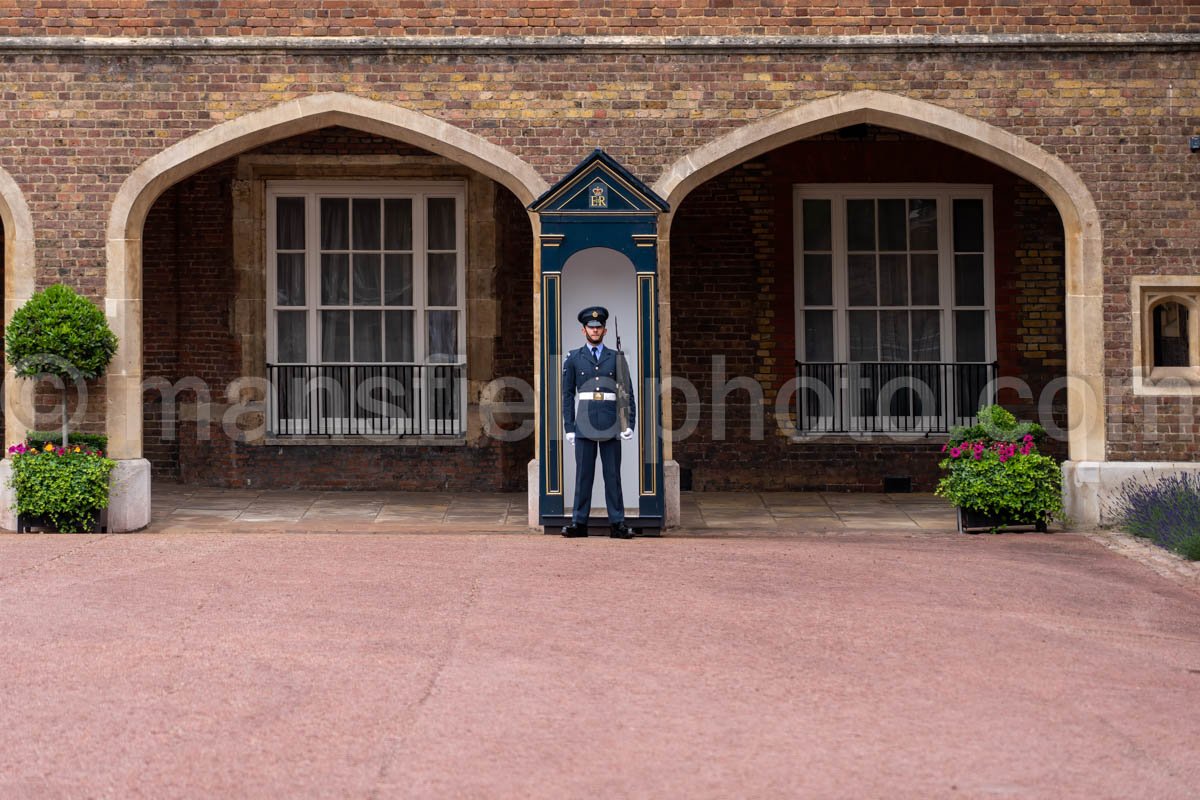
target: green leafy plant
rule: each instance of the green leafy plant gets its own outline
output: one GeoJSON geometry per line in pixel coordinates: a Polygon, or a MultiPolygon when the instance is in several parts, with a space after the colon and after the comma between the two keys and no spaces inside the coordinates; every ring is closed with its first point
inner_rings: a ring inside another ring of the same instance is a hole
{"type": "Polygon", "coordinates": [[[95,518],[109,504],[109,477],[116,463],[101,453],[76,446],[64,448],[49,443],[38,450],[19,444],[9,448],[12,470],[11,485],[15,489],[17,513],[23,516],[40,518],[61,532],[89,531],[95,518]]]}
{"type": "MultiPolygon", "coordinates": [[[[15,311],[5,330],[5,353],[17,376],[31,378],[49,375],[68,381],[98,378],[104,373],[116,352],[118,340],[109,327],[103,313],[96,305],[64,285],[53,285],[35,293],[28,301],[15,311]]],[[[68,419],[66,398],[64,396],[61,445],[68,445],[68,419]]]]}
{"type": "Polygon", "coordinates": [[[997,520],[1018,523],[1047,522],[1062,515],[1062,475],[1060,465],[1050,457],[1036,452],[1035,438],[1040,428],[1029,423],[1022,425],[1008,412],[994,405],[980,411],[980,425],[958,431],[972,431],[978,427],[986,434],[980,439],[952,440],[942,450],[947,454],[939,466],[946,471],[935,492],[960,508],[997,520]],[[1022,430],[1019,439],[1007,438],[1022,430]]]}
{"type": "MultiPolygon", "coordinates": [[[[100,434],[77,432],[69,432],[68,446],[79,445],[82,449],[101,451],[106,451],[108,446],[108,439],[106,435],[100,434]]],[[[25,443],[28,448],[42,449],[48,443],[61,446],[61,432],[49,431],[31,431],[27,433],[25,443]]]]}
{"type": "Polygon", "coordinates": [[[1026,436],[1032,436],[1035,443],[1044,440],[1045,430],[1041,425],[1031,422],[1019,422],[1011,412],[999,405],[988,405],[978,411],[976,424],[967,427],[957,426],[951,429],[949,437],[949,446],[959,445],[965,442],[984,442],[989,445],[998,442],[1014,443],[1024,441],[1026,436]]]}

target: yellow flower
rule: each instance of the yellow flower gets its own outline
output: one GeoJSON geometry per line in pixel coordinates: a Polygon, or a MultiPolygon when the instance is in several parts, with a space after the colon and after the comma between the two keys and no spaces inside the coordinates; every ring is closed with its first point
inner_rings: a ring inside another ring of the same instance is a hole
{"type": "Polygon", "coordinates": [[[73,453],[77,453],[81,452],[81,450],[79,446],[75,446],[72,450],[73,453]]]}
{"type": "Polygon", "coordinates": [[[52,443],[48,442],[44,446],[43,450],[48,452],[53,451],[54,447],[52,443]]]}

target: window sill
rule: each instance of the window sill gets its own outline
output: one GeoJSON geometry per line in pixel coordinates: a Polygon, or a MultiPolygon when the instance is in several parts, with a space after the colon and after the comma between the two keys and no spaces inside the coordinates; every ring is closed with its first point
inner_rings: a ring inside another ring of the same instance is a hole
{"type": "Polygon", "coordinates": [[[1200,367],[1161,367],[1151,369],[1148,376],[1135,373],[1133,381],[1134,394],[1144,396],[1200,396],[1200,367]]]}
{"type": "Polygon", "coordinates": [[[360,435],[352,436],[280,436],[266,435],[259,443],[268,446],[326,446],[349,447],[459,447],[467,445],[465,434],[437,436],[409,436],[405,437],[360,435]]]}

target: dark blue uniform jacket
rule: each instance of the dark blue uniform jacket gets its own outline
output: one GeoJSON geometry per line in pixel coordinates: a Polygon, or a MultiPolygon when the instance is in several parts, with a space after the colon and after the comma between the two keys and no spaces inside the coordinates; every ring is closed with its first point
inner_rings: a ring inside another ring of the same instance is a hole
{"type": "Polygon", "coordinates": [[[605,346],[598,361],[593,358],[589,347],[582,347],[569,353],[564,362],[562,376],[562,406],[565,432],[595,440],[607,440],[620,435],[623,421],[628,428],[634,428],[636,421],[636,407],[629,370],[624,353],[605,346]],[[620,401],[594,399],[596,393],[617,394],[620,401]],[[618,393],[618,364],[623,378],[623,390],[618,393]],[[578,393],[580,403],[576,414],[576,397],[578,393]]]}

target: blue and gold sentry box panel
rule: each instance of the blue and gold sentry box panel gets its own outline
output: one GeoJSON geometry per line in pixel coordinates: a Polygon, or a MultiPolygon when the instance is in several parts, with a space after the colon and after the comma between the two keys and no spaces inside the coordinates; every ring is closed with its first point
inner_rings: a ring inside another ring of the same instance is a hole
{"type": "Polygon", "coordinates": [[[664,511],[659,348],[657,250],[659,215],[668,210],[668,204],[599,148],[529,207],[541,217],[541,280],[540,367],[542,378],[539,405],[540,432],[539,460],[540,524],[550,527],[565,524],[571,513],[565,506],[564,459],[572,456],[564,447],[560,384],[564,332],[561,325],[564,297],[563,268],[573,255],[592,248],[607,248],[626,257],[633,264],[636,325],[621,329],[623,350],[636,357],[635,391],[638,408],[638,516],[626,515],[630,527],[651,530],[661,529],[664,511]]]}

